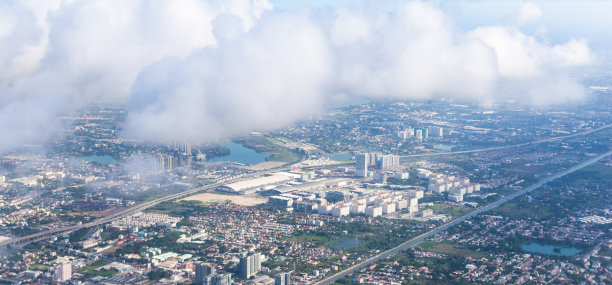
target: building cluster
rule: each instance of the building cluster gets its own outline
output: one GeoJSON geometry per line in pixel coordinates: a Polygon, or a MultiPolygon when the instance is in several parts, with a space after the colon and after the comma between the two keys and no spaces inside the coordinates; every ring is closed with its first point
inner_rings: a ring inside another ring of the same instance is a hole
{"type": "Polygon", "coordinates": [[[376,173],[382,173],[387,170],[398,169],[400,164],[399,156],[391,154],[369,153],[362,153],[357,155],[356,156],[356,166],[355,173],[357,177],[366,177],[370,176],[369,169],[374,169],[374,176],[376,176],[376,173]]]}
{"type": "Polygon", "coordinates": [[[145,213],[139,212],[137,213],[123,218],[118,220],[112,221],[110,225],[115,230],[119,231],[127,229],[138,229],[138,227],[144,228],[146,227],[157,226],[161,227],[172,228],[176,227],[176,224],[182,220],[182,218],[168,215],[164,214],[152,213],[145,213]]]}
{"type": "Polygon", "coordinates": [[[469,178],[465,177],[458,177],[450,175],[446,175],[439,173],[434,173],[425,169],[418,169],[418,178],[430,181],[429,182],[428,187],[428,191],[432,193],[439,194],[447,193],[448,200],[454,202],[462,202],[464,198],[464,195],[480,191],[480,184],[476,183],[471,183],[469,178]]]}
{"type": "Polygon", "coordinates": [[[269,204],[301,212],[309,212],[338,217],[352,215],[364,215],[370,217],[376,217],[397,212],[416,213],[418,210],[418,199],[423,197],[423,191],[419,190],[412,190],[404,192],[395,192],[383,190],[353,189],[352,190],[339,188],[334,190],[311,192],[305,192],[290,194],[285,194],[269,197],[269,204]]]}
{"type": "Polygon", "coordinates": [[[433,126],[423,128],[425,127],[417,127],[415,128],[409,127],[406,129],[397,133],[397,135],[400,139],[404,139],[404,140],[408,139],[413,138],[420,140],[426,139],[430,137],[435,137],[442,138],[444,133],[443,127],[433,126]]]}

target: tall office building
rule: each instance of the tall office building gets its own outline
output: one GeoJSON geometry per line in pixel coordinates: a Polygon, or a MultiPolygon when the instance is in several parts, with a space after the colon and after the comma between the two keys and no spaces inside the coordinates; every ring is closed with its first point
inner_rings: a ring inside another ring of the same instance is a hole
{"type": "Polygon", "coordinates": [[[284,272],[277,274],[274,278],[274,285],[291,285],[291,272],[284,272]]]}
{"type": "Polygon", "coordinates": [[[423,131],[420,129],[416,129],[415,132],[415,136],[418,140],[422,140],[423,138],[423,131]]]}
{"type": "Polygon", "coordinates": [[[443,128],[441,127],[433,126],[428,128],[429,132],[430,133],[432,137],[443,137],[443,128]]]}
{"type": "Polygon", "coordinates": [[[359,177],[367,177],[368,173],[369,156],[368,153],[362,153],[364,154],[360,154],[356,155],[356,176],[359,177]]]}
{"type": "Polygon", "coordinates": [[[407,129],[403,131],[398,132],[398,137],[402,139],[406,139],[410,138],[414,136],[414,129],[410,128],[407,129]]]}
{"type": "Polygon", "coordinates": [[[232,284],[231,275],[230,273],[227,273],[223,274],[219,274],[207,276],[203,278],[202,284],[205,285],[230,285],[232,284]]]}
{"type": "Polygon", "coordinates": [[[252,276],[256,275],[261,269],[261,254],[259,253],[249,252],[247,256],[241,258],[239,267],[240,269],[241,278],[248,279],[252,276]]]}
{"type": "Polygon", "coordinates": [[[192,155],[192,148],[191,143],[186,140],[188,139],[185,139],[181,151],[186,155],[192,155]]]}
{"type": "Polygon", "coordinates": [[[62,263],[64,264],[59,264],[55,269],[55,279],[59,282],[64,282],[70,280],[72,276],[72,268],[70,264],[68,263],[62,263]]]}
{"type": "Polygon", "coordinates": [[[378,159],[382,154],[380,153],[369,153],[368,156],[368,166],[373,167],[375,166],[376,162],[378,159]]]}
{"type": "Polygon", "coordinates": [[[203,284],[204,281],[203,281],[205,277],[216,274],[215,273],[215,268],[210,265],[211,264],[201,263],[197,263],[196,266],[195,283],[198,284],[203,284]]]}
{"type": "Polygon", "coordinates": [[[377,157],[376,164],[376,168],[381,170],[394,169],[399,167],[399,156],[390,154],[386,155],[380,155],[377,157]]]}
{"type": "Polygon", "coordinates": [[[386,184],[387,178],[387,173],[385,172],[374,172],[373,179],[372,181],[376,183],[386,184]]]}

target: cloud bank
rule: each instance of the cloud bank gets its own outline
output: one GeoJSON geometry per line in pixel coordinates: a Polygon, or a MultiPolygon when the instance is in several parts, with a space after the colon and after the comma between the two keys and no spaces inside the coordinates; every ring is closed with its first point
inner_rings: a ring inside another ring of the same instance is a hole
{"type": "Polygon", "coordinates": [[[397,3],[392,12],[361,3],[356,5],[305,9],[287,12],[277,10],[266,0],[222,0],[216,1],[182,0],[169,1],[157,0],[56,0],[52,1],[5,1],[0,7],[0,132],[16,135],[1,139],[0,152],[27,143],[40,143],[51,136],[58,127],[53,119],[56,114],[93,103],[127,103],[129,114],[124,135],[150,141],[162,141],[170,137],[202,142],[224,138],[255,130],[272,130],[317,113],[337,97],[420,99],[443,97],[480,103],[495,101],[502,95],[535,105],[560,104],[584,100],[583,87],[568,75],[573,68],[590,64],[594,57],[585,40],[577,39],[554,45],[522,32],[519,25],[539,20],[543,12],[534,4],[526,4],[520,9],[514,26],[482,26],[469,30],[459,30],[448,15],[434,5],[422,2],[397,3]]]}

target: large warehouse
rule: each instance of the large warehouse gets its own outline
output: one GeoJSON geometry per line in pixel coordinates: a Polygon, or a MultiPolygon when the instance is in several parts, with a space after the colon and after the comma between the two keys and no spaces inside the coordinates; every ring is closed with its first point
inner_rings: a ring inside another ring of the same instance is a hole
{"type": "Polygon", "coordinates": [[[236,194],[248,194],[253,193],[257,191],[268,186],[275,186],[285,182],[292,181],[300,175],[290,174],[292,173],[281,172],[269,176],[265,176],[252,179],[232,183],[220,186],[216,188],[217,191],[228,192],[236,194]]]}

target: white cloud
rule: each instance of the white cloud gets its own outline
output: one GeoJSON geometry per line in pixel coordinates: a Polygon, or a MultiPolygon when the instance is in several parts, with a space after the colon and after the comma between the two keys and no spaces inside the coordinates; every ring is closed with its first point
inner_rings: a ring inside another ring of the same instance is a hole
{"type": "Polygon", "coordinates": [[[521,25],[538,20],[542,17],[542,12],[539,6],[533,3],[529,2],[527,2],[520,8],[518,16],[518,24],[521,25]]]}
{"type": "MultiPolygon", "coordinates": [[[[52,134],[36,136],[36,132],[53,130],[53,114],[92,103],[129,103],[129,119],[125,135],[151,140],[162,140],[168,137],[186,137],[201,142],[256,130],[274,129],[319,112],[339,94],[343,96],[378,98],[423,99],[441,96],[478,102],[495,100],[500,86],[524,86],[504,92],[509,96],[539,105],[565,103],[585,98],[581,86],[568,76],[571,68],[592,63],[593,56],[585,40],[577,39],[553,46],[510,26],[483,26],[467,31],[459,31],[446,14],[434,6],[423,2],[398,3],[392,13],[366,5],[317,8],[288,12],[277,11],[266,0],[174,0],[92,0],[16,1],[0,3],[0,117],[8,122],[34,120],[38,122],[19,125],[0,123],[0,131],[4,133],[24,132],[14,140],[3,139],[0,151],[33,141],[43,141],[52,134]]],[[[534,4],[525,4],[519,12],[519,24],[537,20],[543,13],[534,4]]]]}
{"type": "Polygon", "coordinates": [[[126,132],[145,139],[153,140],[166,137],[188,138],[195,141],[207,141],[254,130],[273,129],[286,125],[298,118],[313,114],[322,109],[325,82],[330,76],[330,61],[325,38],[317,26],[310,22],[307,14],[293,15],[271,15],[237,40],[220,42],[218,46],[203,49],[182,60],[169,60],[153,66],[143,73],[135,85],[126,132]]]}

